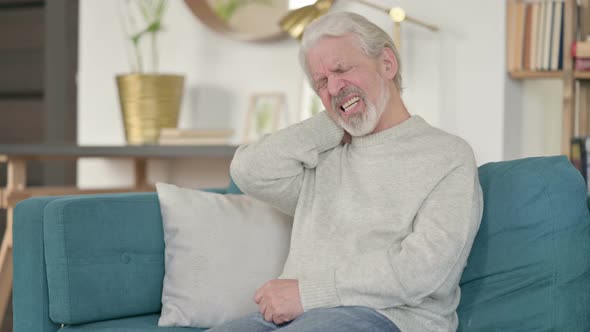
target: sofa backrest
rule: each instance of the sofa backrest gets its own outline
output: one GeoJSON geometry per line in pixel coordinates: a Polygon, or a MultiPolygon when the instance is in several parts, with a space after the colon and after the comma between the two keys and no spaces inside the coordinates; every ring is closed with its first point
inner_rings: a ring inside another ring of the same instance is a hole
{"type": "MultiPolygon", "coordinates": [[[[523,330],[590,331],[590,224],[585,185],[580,175],[564,157],[526,159],[488,164],[480,167],[480,179],[484,193],[484,217],[461,281],[462,297],[459,309],[459,331],[482,331],[513,330],[516,325],[523,330]]],[[[50,315],[54,322],[72,324],[159,312],[164,269],[163,254],[164,249],[162,223],[156,193],[144,194],[86,196],[56,199],[45,206],[44,236],[50,315]]]]}
{"type": "Polygon", "coordinates": [[[588,209],[586,187],[582,176],[565,157],[554,157],[532,158],[487,164],[478,169],[484,196],[484,209],[482,222],[461,280],[462,297],[458,312],[460,322],[458,331],[590,331],[590,217],[588,209]]]}

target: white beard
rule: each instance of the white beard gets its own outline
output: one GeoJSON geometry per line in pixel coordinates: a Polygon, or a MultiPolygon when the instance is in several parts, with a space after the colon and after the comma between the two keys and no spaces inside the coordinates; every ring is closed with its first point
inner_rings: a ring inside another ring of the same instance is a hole
{"type": "MultiPolygon", "coordinates": [[[[369,102],[365,93],[359,89],[355,88],[351,89],[358,93],[366,108],[365,112],[354,114],[348,118],[348,122],[344,120],[341,114],[337,111],[338,116],[337,121],[340,126],[352,136],[358,137],[367,135],[373,132],[377,126],[386,106],[390,96],[389,90],[386,87],[385,80],[382,80],[381,89],[378,104],[376,105],[369,102]]],[[[338,96],[339,98],[333,98],[333,104],[332,102],[333,109],[338,109],[333,106],[337,105],[335,101],[346,96],[338,96]]],[[[348,95],[351,91],[347,89],[345,94],[348,95]]]]}

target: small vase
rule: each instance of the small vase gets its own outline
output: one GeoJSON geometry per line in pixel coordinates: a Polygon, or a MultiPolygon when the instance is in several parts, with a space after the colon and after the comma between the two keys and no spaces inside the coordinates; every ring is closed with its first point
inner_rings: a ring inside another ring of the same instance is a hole
{"type": "Polygon", "coordinates": [[[161,128],[170,127],[177,127],[183,91],[184,77],[180,75],[148,74],[127,74],[116,76],[118,90],[127,143],[131,145],[138,145],[157,144],[161,128]]]}

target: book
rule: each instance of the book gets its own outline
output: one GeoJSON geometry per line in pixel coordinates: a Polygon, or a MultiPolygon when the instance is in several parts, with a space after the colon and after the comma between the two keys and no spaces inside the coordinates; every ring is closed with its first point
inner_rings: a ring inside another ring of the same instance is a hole
{"type": "Polygon", "coordinates": [[[506,15],[507,23],[506,30],[507,52],[507,67],[510,72],[522,70],[531,71],[542,71],[559,70],[562,66],[563,34],[564,4],[563,0],[513,0],[508,2],[506,15]]]}
{"type": "Polygon", "coordinates": [[[231,141],[227,138],[205,137],[178,137],[174,138],[160,138],[158,141],[160,145],[230,145],[231,141]]]}
{"type": "Polygon", "coordinates": [[[506,64],[509,71],[515,71],[517,68],[516,61],[517,61],[515,53],[519,46],[516,42],[516,32],[517,26],[516,22],[517,2],[515,1],[508,1],[506,9],[506,38],[507,42],[506,55],[506,64]]]}
{"type": "Polygon", "coordinates": [[[589,71],[590,69],[590,58],[575,58],[574,61],[574,69],[578,71],[589,71]]]}
{"type": "Polygon", "coordinates": [[[559,48],[558,57],[559,55],[558,64],[558,69],[563,69],[563,65],[564,37],[564,27],[565,21],[564,23],[565,9],[565,3],[562,2],[561,18],[560,35],[559,40],[560,40],[559,44],[559,48]]]}
{"type": "Polygon", "coordinates": [[[544,38],[542,53],[541,70],[550,70],[550,61],[552,37],[552,24],[554,13],[554,7],[555,1],[544,3],[546,8],[545,11],[545,17],[543,29],[543,40],[544,38]]]}
{"type": "Polygon", "coordinates": [[[576,169],[578,169],[586,183],[587,190],[590,192],[590,182],[588,178],[590,174],[590,153],[588,153],[590,150],[590,136],[586,136],[584,137],[575,137],[571,139],[570,143],[570,160],[576,169]]]}
{"type": "Polygon", "coordinates": [[[550,61],[549,70],[559,70],[560,47],[560,43],[562,43],[561,35],[562,23],[563,16],[562,15],[564,2],[559,1],[554,4],[554,12],[552,24],[552,37],[550,61]]]}
{"type": "Polygon", "coordinates": [[[545,37],[545,23],[547,15],[547,1],[543,1],[539,3],[539,11],[537,25],[537,40],[536,57],[534,70],[543,70],[543,56],[546,42],[545,37]]]}
{"type": "Polygon", "coordinates": [[[536,2],[530,4],[532,8],[531,13],[531,31],[530,54],[530,60],[529,58],[530,64],[530,70],[536,70],[537,68],[538,42],[539,29],[539,25],[540,3],[536,2]]]}
{"type": "Polygon", "coordinates": [[[226,128],[216,129],[189,129],[167,128],[161,128],[159,139],[158,141],[160,145],[229,145],[231,136],[234,134],[234,130],[226,128]]]}
{"type": "Polygon", "coordinates": [[[226,138],[230,137],[234,134],[234,130],[225,128],[217,129],[190,129],[168,128],[162,128],[160,131],[160,138],[226,138]]]}
{"type": "Polygon", "coordinates": [[[523,1],[518,1],[516,4],[515,22],[516,26],[515,31],[515,45],[516,49],[514,53],[514,70],[523,70],[523,57],[525,41],[525,19],[526,3],[523,1]]]}
{"type": "Polygon", "coordinates": [[[590,41],[577,41],[572,44],[571,51],[571,53],[574,58],[590,58],[590,41]]]}
{"type": "Polygon", "coordinates": [[[570,151],[570,160],[574,167],[579,171],[587,184],[588,166],[587,153],[586,144],[587,138],[576,137],[571,140],[570,151]]]}
{"type": "Polygon", "coordinates": [[[516,70],[516,58],[515,54],[518,47],[515,36],[516,36],[516,30],[517,26],[516,21],[517,1],[508,1],[506,9],[506,38],[507,44],[506,53],[506,64],[508,71],[512,71],[516,70]]]}
{"type": "Polygon", "coordinates": [[[532,33],[532,22],[533,8],[531,3],[525,3],[524,31],[523,50],[522,60],[523,62],[523,70],[531,70],[531,55],[532,33]]]}

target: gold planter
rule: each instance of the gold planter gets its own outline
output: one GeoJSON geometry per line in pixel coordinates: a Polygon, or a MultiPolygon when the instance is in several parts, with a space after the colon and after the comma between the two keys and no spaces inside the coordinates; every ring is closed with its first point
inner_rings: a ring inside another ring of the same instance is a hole
{"type": "Polygon", "coordinates": [[[179,75],[141,74],[128,74],[126,75],[118,75],[116,78],[126,137],[128,144],[134,145],[157,144],[161,127],[177,127],[178,119],[182,97],[184,77],[179,75]]]}

